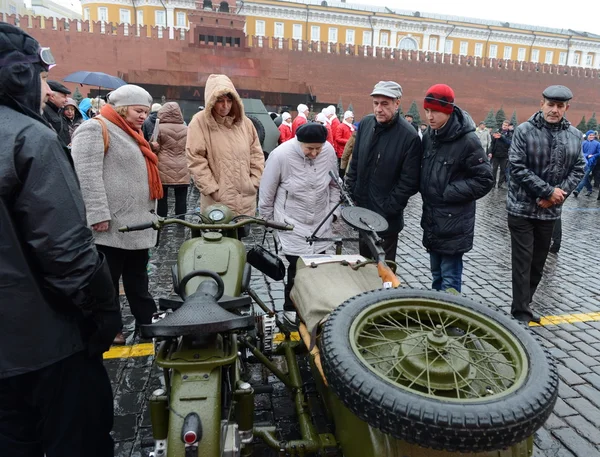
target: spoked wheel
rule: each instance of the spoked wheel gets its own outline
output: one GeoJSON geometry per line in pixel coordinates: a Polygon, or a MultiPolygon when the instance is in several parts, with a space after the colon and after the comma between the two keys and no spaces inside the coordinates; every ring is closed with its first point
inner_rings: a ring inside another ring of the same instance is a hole
{"type": "Polygon", "coordinates": [[[392,289],[368,292],[350,299],[335,310],[325,324],[322,341],[322,356],[325,373],[331,388],[351,411],[371,425],[397,438],[419,445],[447,451],[477,452],[501,449],[526,439],[542,426],[552,410],[558,394],[558,379],[556,369],[550,356],[526,328],[502,313],[465,298],[446,293],[406,289],[392,289]]]}

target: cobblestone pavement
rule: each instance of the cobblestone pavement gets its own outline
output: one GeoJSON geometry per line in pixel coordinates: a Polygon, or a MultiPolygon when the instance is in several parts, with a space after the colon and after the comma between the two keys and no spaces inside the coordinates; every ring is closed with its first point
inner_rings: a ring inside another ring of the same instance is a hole
{"type": "MultiPolygon", "coordinates": [[[[542,429],[536,433],[534,457],[600,457],[600,321],[596,319],[588,322],[574,322],[530,328],[550,350],[556,358],[560,376],[560,396],[553,414],[542,429]]],[[[560,253],[549,255],[543,280],[534,299],[534,307],[544,316],[554,316],[600,312],[600,252],[598,248],[598,227],[600,223],[600,201],[596,201],[596,191],[593,197],[568,198],[563,213],[563,241],[560,253]]],[[[495,189],[478,203],[475,247],[465,258],[463,293],[509,312],[511,297],[510,241],[504,206],[506,191],[495,189]]],[[[157,370],[152,365],[151,356],[106,360],[115,393],[115,416],[114,433],[118,457],[147,456],[152,446],[150,424],[145,399],[160,384],[157,370]]],[[[420,196],[411,199],[405,214],[406,227],[401,235],[397,256],[399,277],[406,286],[417,288],[430,288],[429,259],[421,244],[420,213],[420,196]]],[[[174,264],[178,246],[187,233],[181,227],[170,227],[162,235],[161,246],[153,251],[151,261],[151,290],[156,297],[167,296],[171,293],[170,267],[174,264]]],[[[273,395],[257,395],[257,417],[262,420],[277,421],[283,436],[297,434],[285,390],[275,382],[273,395]]],[[[281,309],[283,302],[283,285],[255,273],[252,277],[252,286],[267,303],[281,309]]],[[[133,335],[133,320],[126,307],[124,312],[129,345],[139,342],[133,335]]],[[[268,376],[259,369],[254,373],[258,378],[268,376]]],[[[257,451],[255,455],[270,456],[270,451],[257,451]]],[[[356,252],[356,246],[345,246],[347,252],[356,252]]],[[[253,231],[254,239],[260,238],[260,231],[253,231]]],[[[347,228],[339,225],[337,229],[347,232],[347,228]]],[[[266,380],[272,384],[276,379],[272,377],[266,380]]]]}

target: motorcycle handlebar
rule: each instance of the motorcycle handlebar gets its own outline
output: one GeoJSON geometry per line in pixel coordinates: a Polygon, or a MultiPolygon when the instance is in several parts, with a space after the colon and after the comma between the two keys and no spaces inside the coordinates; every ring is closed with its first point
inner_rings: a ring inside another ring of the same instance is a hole
{"type": "Polygon", "coordinates": [[[156,230],[161,230],[165,225],[177,224],[182,225],[195,230],[231,230],[239,228],[245,225],[254,223],[279,230],[293,230],[294,226],[290,224],[284,224],[272,221],[268,221],[261,219],[248,217],[235,223],[221,224],[198,224],[175,218],[171,219],[164,218],[160,218],[152,222],[136,225],[126,226],[119,228],[119,232],[127,232],[147,229],[152,228],[156,230]]]}
{"type": "Polygon", "coordinates": [[[264,227],[271,228],[278,230],[292,230],[294,226],[290,224],[280,223],[273,221],[265,221],[264,227]]]}
{"type": "Polygon", "coordinates": [[[118,229],[119,232],[128,232],[146,230],[146,229],[155,228],[154,223],[155,222],[150,222],[146,223],[138,224],[127,226],[125,226],[118,229]]]}

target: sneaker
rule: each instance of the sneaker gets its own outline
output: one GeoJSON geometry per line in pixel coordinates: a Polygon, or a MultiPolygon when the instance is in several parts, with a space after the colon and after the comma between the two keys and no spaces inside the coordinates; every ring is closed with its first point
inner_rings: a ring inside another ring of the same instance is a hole
{"type": "Polygon", "coordinates": [[[589,192],[586,192],[585,196],[588,197],[592,195],[592,191],[587,191],[589,192]]]}
{"type": "Polygon", "coordinates": [[[577,191],[573,191],[573,193],[572,193],[575,199],[576,198],[577,198],[579,194],[579,192],[577,191]]]}

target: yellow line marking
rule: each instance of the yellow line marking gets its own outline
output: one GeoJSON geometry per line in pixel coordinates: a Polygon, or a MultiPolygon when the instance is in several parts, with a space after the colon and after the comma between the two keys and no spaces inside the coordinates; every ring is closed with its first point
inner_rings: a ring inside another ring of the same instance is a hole
{"type": "MultiPolygon", "coordinates": [[[[537,324],[532,322],[528,325],[533,327],[542,326],[548,326],[575,323],[576,322],[591,322],[600,321],[600,312],[592,312],[588,313],[571,314],[552,316],[546,316],[541,318],[541,323],[537,324]]],[[[154,347],[153,343],[144,343],[131,346],[113,346],[109,351],[104,354],[105,359],[125,358],[142,357],[149,356],[154,354],[154,347]]],[[[274,337],[274,343],[281,343],[285,337],[283,333],[277,333],[274,337]]],[[[299,332],[291,332],[291,341],[299,341],[300,337],[299,332]]]]}
{"type": "Polygon", "coordinates": [[[153,343],[143,343],[130,346],[114,346],[108,351],[104,355],[104,359],[125,358],[142,357],[152,355],[154,354],[154,347],[153,343]]]}
{"type": "Polygon", "coordinates": [[[563,315],[553,316],[546,316],[541,318],[540,325],[532,322],[528,325],[533,326],[539,326],[558,325],[570,323],[581,322],[600,321],[600,312],[593,312],[591,313],[567,314],[563,315]]]}
{"type": "MultiPolygon", "coordinates": [[[[285,337],[283,333],[276,333],[274,337],[274,342],[276,343],[280,343],[284,341],[285,337]]],[[[290,335],[291,340],[294,341],[300,341],[300,336],[298,332],[292,332],[290,335]]]]}

